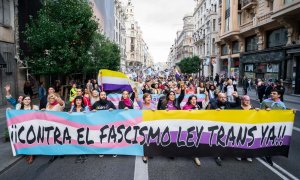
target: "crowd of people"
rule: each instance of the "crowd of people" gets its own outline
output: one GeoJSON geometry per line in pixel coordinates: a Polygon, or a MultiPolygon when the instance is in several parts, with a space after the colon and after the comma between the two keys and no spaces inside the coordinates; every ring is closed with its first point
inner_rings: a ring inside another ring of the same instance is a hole
{"type": "MultiPolygon", "coordinates": [[[[73,112],[88,112],[92,113],[96,111],[104,110],[108,110],[112,111],[116,109],[134,109],[134,102],[137,102],[139,109],[148,110],[165,110],[169,111],[174,110],[222,110],[233,109],[244,110],[259,109],[252,106],[250,102],[250,98],[245,90],[243,83],[249,83],[248,79],[244,78],[242,82],[244,90],[244,96],[239,96],[237,92],[237,82],[235,78],[228,78],[216,76],[213,80],[204,77],[196,78],[190,75],[184,75],[179,78],[174,75],[166,77],[148,77],[143,80],[138,78],[137,86],[130,92],[126,90],[122,91],[122,97],[117,107],[107,99],[107,92],[103,91],[98,85],[96,80],[88,80],[86,84],[79,86],[75,83],[73,83],[68,95],[68,102],[66,103],[57,92],[59,90],[54,87],[48,87],[47,93],[42,82],[39,92],[39,96],[40,102],[39,106],[32,104],[31,94],[30,90],[28,95],[20,96],[16,99],[11,96],[10,91],[10,86],[6,84],[6,96],[7,100],[15,109],[20,110],[64,111],[73,112]],[[162,94],[157,103],[152,103],[152,94],[162,94]],[[180,105],[186,93],[190,95],[186,104],[182,108],[180,105]],[[196,94],[206,94],[205,99],[201,102],[198,101],[196,94]],[[70,108],[66,108],[66,104],[70,104],[70,108]],[[138,97],[142,94],[142,99],[138,97]]],[[[260,109],[268,110],[275,109],[285,110],[286,106],[283,102],[284,87],[280,81],[273,83],[265,83],[257,79],[257,93],[261,103],[260,109]]],[[[215,160],[220,167],[222,164],[222,157],[216,157],[215,160]]],[[[34,156],[27,156],[27,160],[30,165],[34,161],[34,156]]],[[[76,162],[84,162],[86,158],[83,155],[76,159],[76,162]]],[[[201,162],[199,158],[195,156],[194,160],[196,165],[200,166],[201,162]]],[[[272,161],[271,157],[266,157],[266,161],[272,165],[272,161]]],[[[143,161],[147,164],[148,158],[143,156],[143,161]]],[[[49,160],[52,162],[58,157],[54,156],[49,160]]],[[[246,160],[252,162],[251,157],[247,157],[246,160]]],[[[236,160],[242,160],[238,156],[236,160]]]]}

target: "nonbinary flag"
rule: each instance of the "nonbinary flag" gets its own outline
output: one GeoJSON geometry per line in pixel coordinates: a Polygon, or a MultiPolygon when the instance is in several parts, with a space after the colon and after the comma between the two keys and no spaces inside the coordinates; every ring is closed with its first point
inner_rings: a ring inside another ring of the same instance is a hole
{"type": "Polygon", "coordinates": [[[121,91],[126,90],[130,92],[134,91],[133,90],[132,86],[134,86],[134,82],[129,79],[126,75],[120,72],[103,69],[102,68],[99,72],[98,77],[98,83],[104,91],[121,91]]]}

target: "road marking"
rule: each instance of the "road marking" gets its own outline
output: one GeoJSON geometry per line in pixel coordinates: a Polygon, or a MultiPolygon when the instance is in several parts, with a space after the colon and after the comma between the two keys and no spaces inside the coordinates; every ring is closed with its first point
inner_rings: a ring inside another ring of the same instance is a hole
{"type": "Polygon", "coordinates": [[[136,156],[135,165],[134,176],[134,180],[147,180],[149,179],[148,174],[148,163],[144,163],[142,160],[142,157],[136,156]]]}
{"type": "Polygon", "coordinates": [[[296,127],[293,127],[293,130],[300,132],[300,128],[296,127]]]}
{"type": "Polygon", "coordinates": [[[275,167],[285,174],[289,176],[291,179],[295,180],[299,180],[299,178],[295,177],[295,176],[288,172],[284,169],[275,163],[273,162],[274,167],[275,167]]]}
{"type": "Polygon", "coordinates": [[[273,167],[266,163],[266,162],[259,158],[256,158],[257,160],[273,172],[284,180],[289,180],[289,178],[284,175],[277,170],[273,167]]]}

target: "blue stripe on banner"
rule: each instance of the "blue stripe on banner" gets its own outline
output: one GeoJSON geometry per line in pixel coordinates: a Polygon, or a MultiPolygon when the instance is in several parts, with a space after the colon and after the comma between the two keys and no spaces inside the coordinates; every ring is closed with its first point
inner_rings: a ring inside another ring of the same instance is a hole
{"type": "MultiPolygon", "coordinates": [[[[113,110],[113,112],[106,110],[102,111],[84,113],[72,113],[62,112],[44,111],[48,114],[50,114],[67,120],[85,125],[105,125],[111,123],[129,120],[130,119],[134,119],[142,116],[142,111],[138,110],[113,110]],[[102,118],[105,117],[105,119],[102,118]]],[[[12,110],[7,114],[10,118],[31,112],[38,112],[36,111],[32,111],[16,110],[12,110]]]]}
{"type": "Polygon", "coordinates": [[[143,156],[144,154],[144,150],[143,146],[139,145],[133,145],[125,147],[117,148],[96,148],[84,146],[74,145],[48,145],[46,146],[40,146],[28,148],[24,148],[16,150],[17,155],[70,155],[91,154],[111,154],[124,155],[143,156]]]}

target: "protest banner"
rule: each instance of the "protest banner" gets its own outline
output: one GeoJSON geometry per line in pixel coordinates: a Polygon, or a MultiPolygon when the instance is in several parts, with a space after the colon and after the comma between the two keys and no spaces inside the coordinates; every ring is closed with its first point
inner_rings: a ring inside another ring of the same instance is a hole
{"type": "Polygon", "coordinates": [[[204,156],[223,157],[227,156],[236,157],[246,157],[269,156],[279,155],[288,156],[289,149],[292,133],[294,118],[295,116],[292,110],[278,111],[233,110],[219,111],[214,110],[198,111],[154,111],[126,110],[103,111],[84,113],[48,112],[34,111],[25,111],[7,110],[7,124],[11,141],[12,150],[14,155],[24,154],[27,155],[64,155],[87,154],[116,154],[120,155],[149,156],[163,155],[164,156],[181,156],[200,157],[204,156]]]}

